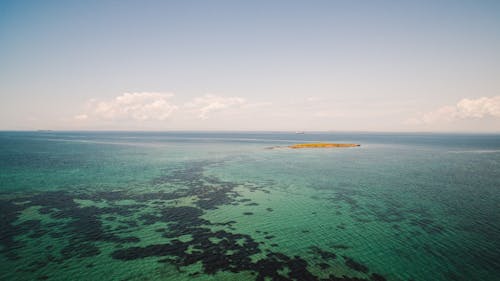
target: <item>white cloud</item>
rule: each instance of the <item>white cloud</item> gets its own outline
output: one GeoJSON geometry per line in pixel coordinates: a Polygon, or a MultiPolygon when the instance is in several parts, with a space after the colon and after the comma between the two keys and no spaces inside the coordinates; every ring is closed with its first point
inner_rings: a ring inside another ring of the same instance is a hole
{"type": "Polygon", "coordinates": [[[450,105],[441,107],[436,110],[424,114],[419,118],[410,123],[422,123],[426,124],[439,123],[447,123],[464,119],[479,119],[487,117],[500,117],[500,96],[495,96],[493,97],[483,97],[475,99],[462,99],[455,105],[450,105]]]}
{"type": "Polygon", "coordinates": [[[459,112],[460,116],[468,118],[482,118],[487,116],[500,117],[500,96],[493,97],[484,97],[473,100],[469,99],[463,99],[457,104],[457,108],[459,112]]]}
{"type": "Polygon", "coordinates": [[[110,100],[102,101],[93,99],[88,102],[86,108],[86,112],[75,116],[75,119],[80,120],[84,120],[92,118],[97,119],[120,120],[129,119],[140,121],[153,120],[165,120],[170,117],[172,113],[179,108],[168,100],[174,95],[169,93],[145,92],[139,92],[137,93],[125,93],[110,100]]]}
{"type": "Polygon", "coordinates": [[[246,100],[240,97],[226,97],[218,96],[210,94],[203,95],[205,96],[195,98],[191,101],[185,104],[186,108],[196,113],[199,118],[204,119],[208,119],[208,115],[213,112],[215,112],[227,109],[234,107],[238,107],[246,104],[246,100]]]}

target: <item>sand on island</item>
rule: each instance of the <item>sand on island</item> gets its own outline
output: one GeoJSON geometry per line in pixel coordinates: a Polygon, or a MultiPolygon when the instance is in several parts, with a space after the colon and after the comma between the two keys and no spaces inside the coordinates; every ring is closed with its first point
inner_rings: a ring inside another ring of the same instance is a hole
{"type": "Polygon", "coordinates": [[[359,144],[345,143],[303,143],[299,144],[296,144],[288,146],[290,148],[296,149],[305,148],[324,148],[343,147],[356,147],[360,146],[359,144]]]}

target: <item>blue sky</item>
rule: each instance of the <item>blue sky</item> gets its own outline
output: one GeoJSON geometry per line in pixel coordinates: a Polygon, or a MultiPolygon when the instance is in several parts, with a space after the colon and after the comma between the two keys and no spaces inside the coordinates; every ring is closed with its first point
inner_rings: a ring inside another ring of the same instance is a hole
{"type": "Polygon", "coordinates": [[[3,1],[0,5],[0,129],[108,129],[131,130],[343,130],[366,131],[500,131],[500,1],[114,1],[3,1]]]}

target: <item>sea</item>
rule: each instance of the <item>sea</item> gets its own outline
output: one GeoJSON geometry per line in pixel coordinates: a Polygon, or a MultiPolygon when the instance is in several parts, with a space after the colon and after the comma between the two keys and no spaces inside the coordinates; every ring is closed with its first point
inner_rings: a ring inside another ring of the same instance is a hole
{"type": "Polygon", "coordinates": [[[2,131],[0,135],[0,280],[338,280],[403,280],[407,281],[476,280],[500,280],[500,134],[374,133],[324,132],[177,132],[2,131]],[[357,143],[360,147],[292,149],[286,146],[309,142],[357,143]]]}

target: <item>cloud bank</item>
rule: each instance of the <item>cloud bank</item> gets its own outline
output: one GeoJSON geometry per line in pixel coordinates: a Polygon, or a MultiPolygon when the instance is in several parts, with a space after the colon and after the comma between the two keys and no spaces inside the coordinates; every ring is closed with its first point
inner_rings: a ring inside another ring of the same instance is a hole
{"type": "Polygon", "coordinates": [[[208,119],[211,114],[233,108],[237,108],[248,103],[242,97],[227,97],[208,94],[200,97],[196,97],[182,105],[177,105],[170,100],[175,95],[171,93],[147,92],[136,92],[134,93],[125,93],[108,100],[101,100],[93,99],[88,101],[83,112],[74,116],[74,119],[79,121],[92,120],[113,120],[118,121],[122,120],[145,121],[163,121],[169,119],[175,114],[202,119],[208,119]]]}
{"type": "Polygon", "coordinates": [[[242,105],[246,103],[246,100],[240,97],[226,97],[218,96],[210,94],[203,95],[205,96],[195,98],[194,100],[189,102],[185,104],[186,108],[193,110],[199,118],[203,119],[207,119],[210,113],[219,111],[233,107],[237,107],[242,105]]]}
{"type": "Polygon", "coordinates": [[[496,96],[492,97],[483,97],[475,99],[462,99],[457,104],[444,106],[430,112],[423,114],[415,123],[431,124],[438,123],[448,123],[460,120],[469,119],[480,119],[490,117],[500,118],[500,96],[496,96]]]}
{"type": "Polygon", "coordinates": [[[209,94],[182,99],[171,93],[149,92],[130,92],[107,99],[93,99],[88,101],[82,110],[67,123],[82,128],[158,129],[193,129],[214,130],[218,129],[261,130],[358,130],[394,130],[403,124],[407,125],[407,130],[456,131],[485,131],[498,130],[500,123],[500,96],[484,97],[473,99],[467,98],[460,100],[455,104],[443,106],[422,114],[415,113],[414,102],[382,102],[378,101],[348,102],[340,100],[312,97],[305,97],[301,99],[285,99],[277,103],[249,101],[239,96],[225,96],[209,94]],[[414,118],[408,120],[413,114],[414,118]]]}
{"type": "Polygon", "coordinates": [[[174,95],[169,93],[145,92],[138,92],[136,93],[125,93],[110,100],[99,100],[93,99],[88,102],[84,113],[77,115],[74,118],[78,120],[97,119],[110,120],[134,120],[138,121],[155,120],[163,121],[171,116],[178,108],[177,106],[171,103],[169,99],[174,95]]]}

